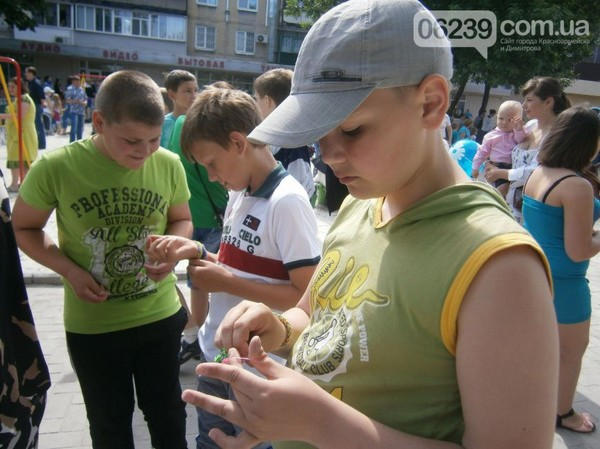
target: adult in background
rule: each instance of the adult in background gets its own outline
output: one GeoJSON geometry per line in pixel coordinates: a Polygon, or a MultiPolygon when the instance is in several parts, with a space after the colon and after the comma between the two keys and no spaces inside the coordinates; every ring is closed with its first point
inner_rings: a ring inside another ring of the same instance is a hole
{"type": "MultiPolygon", "coordinates": [[[[600,201],[594,197],[594,188],[582,174],[598,151],[600,132],[600,120],[594,112],[586,108],[574,107],[566,110],[559,115],[544,141],[537,158],[540,166],[534,170],[524,188],[523,209],[524,225],[542,247],[550,262],[554,288],[554,303],[558,323],[560,350],[557,426],[576,432],[586,433],[593,432],[596,426],[587,413],[576,413],[573,408],[573,401],[580,371],[582,359],[589,341],[591,309],[591,296],[586,274],[590,259],[600,251],[600,234],[593,230],[593,224],[600,216],[600,201]]],[[[598,179],[594,176],[593,182],[597,187],[598,179]]]]}
{"type": "Polygon", "coordinates": [[[79,76],[76,75],[71,77],[72,81],[65,94],[65,102],[69,107],[69,117],[71,121],[70,136],[70,142],[81,139],[83,132],[85,110],[87,105],[87,96],[84,90],[81,86],[81,81],[79,76]]]}
{"type": "Polygon", "coordinates": [[[25,69],[25,77],[28,83],[29,93],[35,105],[35,124],[38,140],[38,149],[46,149],[46,139],[43,121],[43,111],[44,93],[42,85],[40,81],[37,77],[37,68],[30,66],[25,69]]]}
{"type": "Polygon", "coordinates": [[[523,109],[528,119],[536,119],[527,123],[524,128],[529,136],[526,140],[515,147],[512,153],[512,169],[503,169],[486,164],[485,177],[490,183],[500,179],[508,179],[510,183],[506,199],[517,221],[521,221],[522,195],[523,186],[529,176],[538,165],[537,155],[544,138],[548,133],[558,114],[571,105],[557,79],[549,77],[534,77],[527,82],[522,89],[522,94],[524,98],[523,109]]]}

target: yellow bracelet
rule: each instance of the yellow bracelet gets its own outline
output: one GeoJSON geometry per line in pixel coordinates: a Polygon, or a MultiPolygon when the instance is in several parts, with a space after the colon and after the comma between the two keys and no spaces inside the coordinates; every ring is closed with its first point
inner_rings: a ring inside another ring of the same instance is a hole
{"type": "Polygon", "coordinates": [[[278,319],[283,325],[285,329],[285,337],[281,345],[281,347],[285,347],[289,344],[292,332],[292,328],[290,323],[282,314],[278,314],[276,313],[275,315],[278,319]]]}
{"type": "Polygon", "coordinates": [[[207,254],[207,252],[204,246],[201,242],[197,241],[195,241],[198,251],[198,258],[201,259],[205,259],[207,254]]]}

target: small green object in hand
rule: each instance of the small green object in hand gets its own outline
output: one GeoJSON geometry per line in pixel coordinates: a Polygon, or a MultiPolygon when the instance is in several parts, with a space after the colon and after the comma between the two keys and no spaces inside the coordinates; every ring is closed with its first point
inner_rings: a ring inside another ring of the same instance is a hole
{"type": "Polygon", "coordinates": [[[215,361],[213,362],[222,363],[223,360],[228,357],[228,350],[225,348],[221,348],[220,352],[215,356],[214,360],[215,361]]]}

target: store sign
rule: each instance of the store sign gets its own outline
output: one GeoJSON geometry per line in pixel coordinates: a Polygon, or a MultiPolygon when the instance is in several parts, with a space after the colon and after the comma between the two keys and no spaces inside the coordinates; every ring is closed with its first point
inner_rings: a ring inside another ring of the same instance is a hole
{"type": "Polygon", "coordinates": [[[210,68],[225,69],[225,62],[222,60],[214,60],[202,58],[188,57],[183,57],[179,56],[178,59],[178,65],[183,66],[197,67],[204,68],[210,68]]]}
{"type": "Polygon", "coordinates": [[[115,50],[110,50],[104,49],[102,52],[102,56],[107,59],[111,59],[119,61],[136,61],[140,58],[137,52],[131,52],[115,50]]]}
{"type": "Polygon", "coordinates": [[[23,41],[21,44],[21,51],[34,51],[40,53],[46,53],[57,54],[61,53],[61,49],[60,45],[53,43],[48,43],[34,42],[23,41]]]}

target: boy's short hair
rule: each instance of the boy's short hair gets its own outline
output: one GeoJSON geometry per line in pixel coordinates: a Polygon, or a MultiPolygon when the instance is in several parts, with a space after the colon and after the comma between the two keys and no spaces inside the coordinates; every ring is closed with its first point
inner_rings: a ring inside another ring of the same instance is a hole
{"type": "Polygon", "coordinates": [[[33,74],[35,76],[37,76],[37,71],[36,67],[32,66],[28,66],[27,68],[26,66],[25,72],[29,72],[33,74]]]}
{"type": "Polygon", "coordinates": [[[167,90],[176,91],[181,84],[185,82],[192,81],[196,82],[196,77],[191,73],[189,71],[176,69],[178,70],[173,70],[166,75],[164,85],[167,90]]]}
{"type": "Polygon", "coordinates": [[[261,97],[268,96],[278,105],[288,97],[290,93],[293,75],[293,71],[288,69],[279,68],[275,68],[264,73],[255,79],[253,86],[256,93],[261,97]]]}
{"type": "Polygon", "coordinates": [[[229,145],[231,132],[236,131],[247,135],[259,124],[261,120],[257,105],[252,97],[245,92],[239,90],[231,89],[208,87],[199,94],[190,108],[187,112],[181,135],[181,144],[184,155],[192,160],[190,152],[194,142],[201,139],[215,142],[224,148],[229,145]]]}
{"type": "Polygon", "coordinates": [[[164,118],[164,104],[159,86],[147,75],[141,72],[130,70],[123,70],[110,74],[102,83],[95,98],[95,109],[101,113],[103,118],[109,123],[118,123],[126,121],[133,121],[143,123],[150,126],[160,126],[164,118]]]}
{"type": "Polygon", "coordinates": [[[419,47],[414,40],[414,19],[416,14],[430,22],[436,36],[444,34],[434,16],[417,0],[349,0],[334,7],[321,16],[310,29],[303,41],[295,67],[290,94],[248,137],[250,141],[267,143],[286,148],[303,146],[319,140],[342,122],[376,89],[419,85],[427,75],[437,74],[448,80],[452,78],[452,55],[449,41],[443,37],[435,47],[419,47]]]}
{"type": "Polygon", "coordinates": [[[212,87],[216,88],[235,89],[235,88],[232,84],[228,82],[223,80],[219,80],[205,86],[205,88],[212,87]]]}

